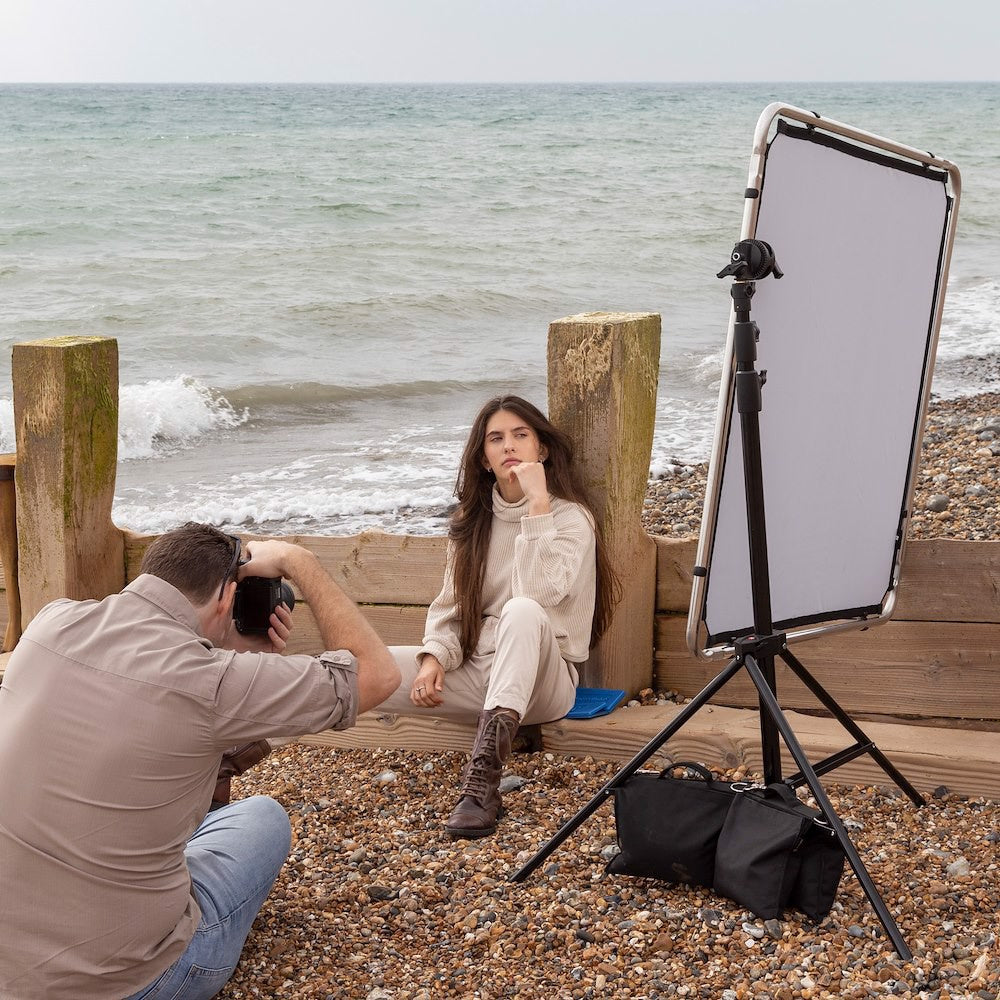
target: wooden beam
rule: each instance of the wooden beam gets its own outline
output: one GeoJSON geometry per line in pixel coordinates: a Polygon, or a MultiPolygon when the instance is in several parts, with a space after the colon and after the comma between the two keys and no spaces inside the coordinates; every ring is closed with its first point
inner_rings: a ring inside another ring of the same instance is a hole
{"type": "Polygon", "coordinates": [[[18,547],[18,575],[24,626],[48,602],[61,596],[77,599],[101,598],[120,589],[124,582],[123,538],[111,519],[117,461],[118,375],[117,343],[109,338],[68,337],[18,344],[13,346],[12,367],[17,461],[15,473],[18,547]]]}
{"type": "Polygon", "coordinates": [[[1000,541],[968,541],[944,539],[927,539],[909,541],[904,554],[898,600],[892,617],[896,620],[1000,623],[1000,541]]]}
{"type": "Polygon", "coordinates": [[[698,541],[696,537],[676,539],[658,536],[654,540],[657,552],[656,597],[656,612],[687,613],[690,601],[698,541]]]}
{"type": "MultiPolygon", "coordinates": [[[[945,539],[916,539],[908,542],[905,552],[898,597],[893,616],[894,620],[1000,623],[1000,541],[969,541],[945,539]]],[[[657,612],[688,613],[697,543],[695,538],[675,539],[657,536],[657,612]]]]}
{"type": "MultiPolygon", "coordinates": [[[[942,784],[958,794],[1000,799],[1000,741],[994,733],[947,730],[894,723],[865,723],[862,730],[916,788],[927,796],[942,784]]],[[[763,770],[758,712],[708,705],[688,721],[644,767],[662,767],[671,761],[690,760],[725,769],[745,768],[758,775],[763,770]]],[[[541,726],[543,750],[562,755],[628,762],[674,720],[682,705],[622,708],[605,717],[589,720],[563,720],[541,726]]],[[[475,728],[437,719],[371,714],[360,716],[356,728],[341,732],[329,731],[300,739],[303,744],[341,748],[389,748],[412,752],[469,751],[475,728]]],[[[834,721],[788,712],[787,717],[808,758],[815,762],[852,744],[854,740],[834,721]]],[[[892,782],[867,754],[824,776],[824,784],[891,786],[892,782]]],[[[786,775],[798,769],[783,748],[783,770],[786,775]]],[[[580,787],[581,808],[598,789],[580,787]]],[[[517,769],[516,759],[507,766],[517,769]]]]}
{"type": "Polygon", "coordinates": [[[660,344],[660,315],[649,313],[593,313],[564,318],[550,325],[548,347],[548,396],[550,420],[574,439],[577,461],[594,505],[609,557],[622,582],[622,598],[611,626],[580,671],[584,685],[620,688],[634,692],[650,684],[656,560],[654,544],[641,525],[641,514],[647,486],[655,414],[660,344]]]}
{"type": "MultiPolygon", "coordinates": [[[[382,641],[389,645],[419,645],[422,641],[426,619],[426,607],[401,605],[371,605],[361,604],[359,609],[367,620],[372,624],[382,641]]],[[[322,640],[312,612],[307,604],[297,602],[293,614],[293,627],[286,651],[290,653],[303,653],[314,654],[323,651],[322,640]]]]}
{"type": "MultiPolygon", "coordinates": [[[[372,531],[353,536],[339,537],[292,535],[283,537],[314,552],[328,571],[352,600],[359,603],[427,605],[437,596],[443,581],[447,538],[395,535],[372,531]]],[[[129,582],[137,576],[144,552],[157,536],[125,531],[126,574],[129,582]]],[[[241,534],[243,542],[265,536],[241,534]]]]}
{"type": "MultiPolygon", "coordinates": [[[[866,631],[831,634],[789,647],[792,652],[848,713],[1000,720],[1000,625],[938,622],[891,622],[866,631]]],[[[690,697],[697,693],[721,670],[722,662],[694,659],[685,646],[686,617],[661,615],[657,621],[656,681],[659,687],[690,697]]],[[[777,689],[781,705],[798,709],[817,709],[819,704],[779,659],[776,663],[777,689]]],[[[716,696],[716,703],[744,707],[757,704],[756,691],[742,671],[716,696]]]]}
{"type": "MultiPolygon", "coordinates": [[[[945,730],[902,724],[865,723],[862,730],[913,785],[926,795],[943,785],[960,794],[1000,799],[1000,742],[995,733],[945,730]]],[[[760,724],[757,711],[706,706],[683,726],[646,767],[663,766],[671,760],[691,760],[730,769],[743,766],[758,774],[762,771],[760,724]]],[[[588,756],[613,760],[629,760],[663,730],[682,709],[680,705],[620,709],[596,720],[563,720],[542,727],[544,749],[562,755],[588,756]]],[[[812,763],[853,744],[852,739],[835,720],[785,712],[791,727],[812,763]]],[[[824,784],[892,786],[892,782],[867,754],[824,776],[824,784]]],[[[798,769],[783,747],[783,770],[786,775],[798,769]]],[[[593,790],[581,790],[581,806],[593,790]]]]}
{"type": "Polygon", "coordinates": [[[307,745],[332,747],[348,749],[389,747],[406,751],[440,752],[445,751],[468,752],[474,741],[476,726],[430,717],[416,718],[370,712],[359,716],[357,725],[352,729],[341,731],[328,731],[303,737],[298,741],[307,745]]]}

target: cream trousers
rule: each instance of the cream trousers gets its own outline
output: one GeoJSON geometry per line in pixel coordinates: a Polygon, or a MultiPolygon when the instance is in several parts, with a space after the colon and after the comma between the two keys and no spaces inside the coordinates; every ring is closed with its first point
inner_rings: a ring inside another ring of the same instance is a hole
{"type": "Polygon", "coordinates": [[[444,675],[443,705],[430,709],[412,704],[410,694],[419,666],[416,659],[419,646],[390,646],[402,675],[401,685],[375,710],[399,715],[440,717],[465,722],[475,722],[481,711],[501,707],[516,711],[525,725],[553,721],[564,717],[574,704],[579,675],[574,665],[562,659],[549,619],[542,607],[530,598],[519,597],[510,599],[504,606],[498,619],[495,652],[475,655],[444,675]]]}

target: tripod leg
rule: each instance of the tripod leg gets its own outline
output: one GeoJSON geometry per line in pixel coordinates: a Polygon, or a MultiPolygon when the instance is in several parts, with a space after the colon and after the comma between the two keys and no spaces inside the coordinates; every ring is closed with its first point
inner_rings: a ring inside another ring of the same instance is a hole
{"type": "Polygon", "coordinates": [[[751,655],[746,655],[744,665],[756,688],[764,705],[776,724],[787,747],[800,769],[824,816],[830,824],[870,902],[884,927],[897,952],[904,961],[912,959],[912,953],[904,941],[898,928],[854,846],[843,824],[837,815],[816,774],[802,749],[756,661],[751,655]]]}
{"type": "Polygon", "coordinates": [[[515,882],[523,881],[571,834],[602,805],[615,789],[634,773],[717,692],[742,668],[743,662],[741,658],[734,658],[683,710],[598,791],[594,797],[559,829],[526,864],[512,875],[509,880],[515,882]]]}
{"type": "MultiPolygon", "coordinates": [[[[861,729],[794,655],[786,647],[779,654],[789,667],[803,683],[855,739],[893,781],[911,800],[918,807],[926,804],[923,797],[884,755],[861,729]]],[[[789,782],[795,783],[794,775],[789,782]]]]}

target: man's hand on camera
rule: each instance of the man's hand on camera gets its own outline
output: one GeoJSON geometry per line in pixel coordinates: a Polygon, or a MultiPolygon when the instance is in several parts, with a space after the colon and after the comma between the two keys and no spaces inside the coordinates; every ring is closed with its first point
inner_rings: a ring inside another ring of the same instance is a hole
{"type": "Polygon", "coordinates": [[[246,550],[250,558],[239,569],[239,580],[248,577],[262,577],[267,578],[286,577],[293,578],[292,565],[296,557],[306,553],[300,546],[280,539],[266,539],[247,542],[246,550]]]}
{"type": "Polygon", "coordinates": [[[255,634],[241,634],[233,625],[230,629],[223,646],[238,652],[254,652],[277,653],[283,652],[292,629],[292,614],[283,603],[278,605],[275,611],[270,618],[270,625],[267,635],[255,634]]]}

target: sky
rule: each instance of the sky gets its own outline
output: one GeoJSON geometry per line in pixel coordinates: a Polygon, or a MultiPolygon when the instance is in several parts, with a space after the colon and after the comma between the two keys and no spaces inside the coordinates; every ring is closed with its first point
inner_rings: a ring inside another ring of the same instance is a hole
{"type": "Polygon", "coordinates": [[[561,82],[996,80],[1000,64],[1000,2],[993,0],[741,0],[348,0],[0,0],[0,82],[561,82]]]}

